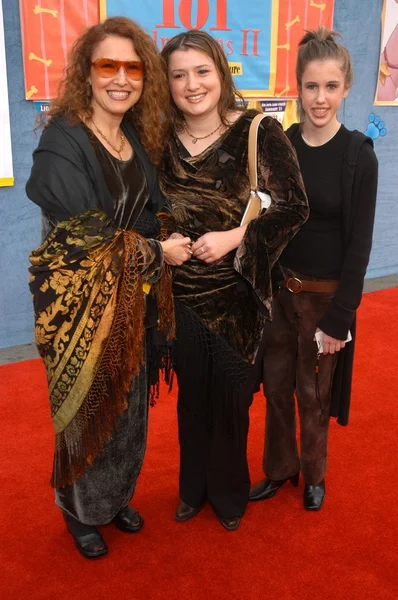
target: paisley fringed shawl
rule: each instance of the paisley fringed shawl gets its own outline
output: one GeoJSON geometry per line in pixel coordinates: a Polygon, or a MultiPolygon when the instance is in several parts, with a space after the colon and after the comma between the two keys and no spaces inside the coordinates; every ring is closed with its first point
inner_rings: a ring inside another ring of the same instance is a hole
{"type": "MultiPolygon", "coordinates": [[[[129,390],[144,361],[144,297],[141,270],[143,258],[147,251],[145,239],[132,231],[117,230],[112,221],[101,211],[88,211],[81,215],[59,223],[40,247],[31,253],[30,286],[34,301],[35,319],[35,340],[46,367],[52,416],[56,437],[54,464],[51,482],[54,487],[64,487],[76,481],[93,462],[115,429],[117,417],[126,410],[129,390]]],[[[171,280],[168,269],[164,269],[160,281],[152,286],[152,291],[159,299],[160,327],[168,338],[174,336],[174,318],[171,291],[171,280]]]]}

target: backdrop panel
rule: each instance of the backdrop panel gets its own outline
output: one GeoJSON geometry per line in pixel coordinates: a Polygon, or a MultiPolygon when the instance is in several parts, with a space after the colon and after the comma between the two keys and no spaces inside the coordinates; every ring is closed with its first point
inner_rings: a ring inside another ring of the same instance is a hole
{"type": "MultiPolygon", "coordinates": [[[[33,315],[31,298],[29,293],[27,268],[29,251],[40,244],[40,210],[26,198],[24,188],[32,163],[32,152],[39,139],[34,133],[36,110],[32,102],[25,102],[25,88],[23,74],[19,4],[16,0],[3,0],[4,27],[8,77],[9,101],[15,186],[0,188],[0,280],[3,284],[0,288],[0,348],[33,341],[33,315]]],[[[360,129],[373,137],[380,164],[380,178],[373,249],[367,277],[373,277],[398,273],[398,205],[397,201],[398,187],[398,123],[396,106],[373,106],[379,66],[380,46],[380,22],[383,0],[335,0],[334,20],[335,28],[341,31],[354,59],[355,81],[341,116],[347,127],[360,129]]],[[[43,0],[42,6],[54,6],[55,0],[43,0]]],[[[84,1],[72,3],[79,5],[81,11],[84,1]]],[[[38,0],[34,0],[30,7],[38,5],[38,0]]],[[[72,1],[63,1],[64,5],[71,5],[72,1]]],[[[61,2],[57,2],[56,7],[60,8],[61,2]]],[[[308,1],[308,14],[311,9],[308,1]]],[[[143,0],[151,3],[155,0],[143,0]]]]}
{"type": "Polygon", "coordinates": [[[0,186],[10,186],[14,184],[12,161],[11,139],[8,95],[7,76],[4,33],[2,5],[0,1],[0,131],[1,135],[0,156],[0,186]]]}
{"type": "Polygon", "coordinates": [[[363,0],[337,0],[335,14],[335,28],[343,34],[344,40],[352,55],[354,66],[354,83],[346,101],[341,117],[346,126],[351,129],[356,128],[373,138],[376,152],[379,162],[379,179],[373,247],[367,277],[374,277],[398,273],[398,205],[397,201],[398,189],[398,121],[396,108],[389,106],[374,107],[375,84],[379,67],[379,53],[381,32],[380,23],[383,0],[373,0],[364,6],[363,0]]]}
{"type": "Polygon", "coordinates": [[[267,0],[246,3],[243,9],[241,0],[153,0],[149,3],[142,4],[128,0],[101,0],[101,18],[122,14],[136,20],[152,35],[160,50],[171,36],[188,29],[196,28],[206,30],[217,39],[226,52],[237,88],[248,98],[259,98],[272,97],[281,98],[296,97],[295,68],[298,41],[302,37],[304,29],[313,29],[322,23],[331,28],[333,18],[334,0],[316,2],[312,0],[267,0]]]}
{"type": "Polygon", "coordinates": [[[46,100],[55,97],[60,79],[61,79],[69,50],[76,38],[89,26],[99,21],[99,0],[81,0],[77,1],[53,0],[20,0],[20,5],[25,81],[25,98],[35,100],[46,100]]]}
{"type": "Polygon", "coordinates": [[[275,91],[275,98],[297,98],[297,90],[295,72],[295,67],[297,55],[297,49],[299,41],[303,35],[304,31],[317,29],[320,24],[332,29],[335,0],[280,0],[279,4],[278,23],[277,62],[277,69],[275,91]]]}
{"type": "Polygon", "coordinates": [[[191,29],[203,29],[212,34],[219,42],[226,54],[237,86],[245,95],[262,97],[273,96],[275,87],[278,1],[274,0],[247,3],[243,12],[239,0],[196,0],[153,0],[149,3],[137,3],[130,0],[107,0],[101,3],[101,17],[119,15],[125,15],[137,21],[152,35],[159,48],[163,48],[168,39],[181,32],[191,29]]]}
{"type": "Polygon", "coordinates": [[[241,0],[152,0],[145,2],[130,0],[83,0],[74,3],[63,0],[20,0],[26,99],[47,100],[54,97],[71,44],[84,28],[99,20],[99,3],[101,7],[101,17],[116,15],[125,15],[139,22],[153,37],[161,50],[168,38],[182,31],[192,28],[201,28],[208,31],[219,41],[226,53],[238,88],[249,98],[294,98],[297,94],[295,79],[295,67],[297,44],[305,29],[313,29],[323,23],[330,28],[333,20],[334,0],[265,0],[249,2],[243,8],[241,0]]]}
{"type": "Polygon", "coordinates": [[[19,3],[15,0],[2,1],[6,52],[13,163],[14,187],[0,187],[0,348],[33,341],[33,317],[32,302],[28,286],[28,257],[30,250],[40,244],[40,212],[36,206],[26,198],[25,185],[32,163],[32,152],[38,142],[38,136],[34,134],[36,111],[32,103],[24,100],[24,87],[19,10],[19,3]]]}

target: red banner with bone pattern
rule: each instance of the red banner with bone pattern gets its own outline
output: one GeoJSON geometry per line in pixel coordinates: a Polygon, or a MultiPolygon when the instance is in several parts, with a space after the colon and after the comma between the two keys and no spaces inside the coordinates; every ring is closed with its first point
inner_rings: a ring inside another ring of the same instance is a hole
{"type": "Polygon", "coordinates": [[[59,83],[62,77],[68,54],[73,43],[80,34],[88,27],[99,22],[99,0],[20,0],[20,6],[25,84],[25,98],[32,100],[48,100],[56,96],[59,83]]]}
{"type": "MultiPolygon", "coordinates": [[[[75,39],[88,27],[98,22],[100,17],[100,0],[20,0],[20,4],[25,80],[25,98],[33,100],[49,100],[55,96],[63,73],[68,53],[75,39]]],[[[334,0],[279,0],[275,87],[273,96],[277,98],[291,98],[297,96],[295,80],[295,66],[298,42],[306,29],[315,29],[321,24],[332,28],[334,0]]]]}

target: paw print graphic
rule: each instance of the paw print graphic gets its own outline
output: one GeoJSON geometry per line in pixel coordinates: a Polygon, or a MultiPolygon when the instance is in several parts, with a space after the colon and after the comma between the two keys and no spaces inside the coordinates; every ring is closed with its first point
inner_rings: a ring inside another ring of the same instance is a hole
{"type": "Polygon", "coordinates": [[[380,137],[384,137],[387,133],[387,129],[385,127],[385,123],[381,120],[379,116],[377,116],[373,113],[371,113],[368,118],[368,123],[367,128],[364,134],[368,136],[372,139],[375,140],[380,137]]]}

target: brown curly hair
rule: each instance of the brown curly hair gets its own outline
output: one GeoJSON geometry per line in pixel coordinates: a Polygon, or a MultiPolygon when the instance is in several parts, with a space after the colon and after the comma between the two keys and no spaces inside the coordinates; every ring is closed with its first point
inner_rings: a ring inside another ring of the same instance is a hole
{"type": "Polygon", "coordinates": [[[123,118],[131,120],[139,133],[141,141],[150,158],[154,163],[158,165],[164,145],[164,135],[167,128],[168,99],[169,95],[167,81],[157,47],[151,37],[137,24],[128,18],[120,17],[112,17],[99,24],[92,26],[80,37],[76,40],[72,48],[66,68],[65,75],[60,84],[57,97],[51,103],[48,114],[50,118],[62,114],[74,121],[84,120],[92,117],[93,110],[91,105],[92,93],[87,83],[91,70],[92,56],[98,44],[108,36],[117,36],[129,39],[133,42],[135,51],[143,62],[145,75],[142,95],[132,111],[128,111],[123,118]]]}
{"type": "MultiPolygon", "coordinates": [[[[230,111],[240,111],[244,110],[245,104],[242,96],[235,86],[229,67],[227,59],[219,43],[209,33],[199,30],[191,30],[181,33],[175,36],[168,41],[161,53],[164,62],[166,73],[168,73],[169,60],[172,53],[177,50],[185,50],[194,49],[208,56],[214,63],[220,78],[221,86],[221,93],[218,105],[218,110],[222,123],[226,126],[230,125],[227,116],[230,111]]],[[[175,104],[170,93],[170,118],[171,126],[179,132],[183,127],[183,122],[184,118],[181,112],[175,104]]]]}

